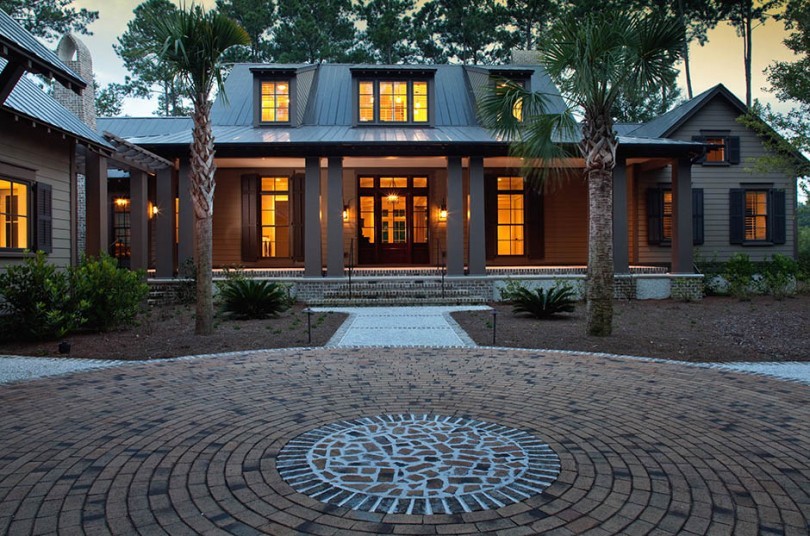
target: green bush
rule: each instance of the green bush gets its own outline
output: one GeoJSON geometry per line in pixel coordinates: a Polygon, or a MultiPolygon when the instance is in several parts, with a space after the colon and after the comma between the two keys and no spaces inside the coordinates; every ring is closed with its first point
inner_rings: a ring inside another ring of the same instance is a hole
{"type": "Polygon", "coordinates": [[[96,331],[106,331],[132,323],[148,295],[148,286],[145,281],[145,272],[119,268],[117,259],[104,254],[98,258],[83,258],[80,264],[71,270],[71,282],[76,297],[90,305],[86,314],[87,320],[85,328],[96,331]]]}
{"type": "Polygon", "coordinates": [[[799,266],[797,262],[791,258],[780,254],[774,254],[769,262],[764,263],[762,273],[763,280],[767,291],[777,299],[781,299],[790,293],[795,284],[797,275],[799,271],[799,266]]]}
{"type": "Polygon", "coordinates": [[[258,319],[276,315],[290,307],[290,300],[284,288],[277,284],[264,280],[255,280],[238,277],[223,281],[219,285],[219,297],[221,304],[221,310],[230,317],[238,319],[258,319]]]}
{"type": "Polygon", "coordinates": [[[547,318],[565,312],[573,312],[575,308],[576,294],[573,288],[567,285],[553,286],[547,290],[540,288],[532,291],[524,287],[515,288],[512,293],[511,300],[513,304],[513,314],[526,313],[536,318],[547,318]]]}
{"type": "Polygon", "coordinates": [[[39,252],[24,259],[22,264],[7,267],[5,272],[0,275],[0,315],[2,315],[2,332],[4,337],[25,340],[44,340],[61,338],[84,324],[86,320],[85,315],[89,306],[87,302],[77,298],[71,289],[69,274],[46,262],[44,252],[39,252]]]}
{"type": "Polygon", "coordinates": [[[799,269],[798,278],[805,282],[810,283],[810,227],[799,227],[798,252],[798,259],[799,269]]]}
{"type": "Polygon", "coordinates": [[[723,276],[728,284],[728,290],[731,295],[741,300],[750,300],[753,293],[757,287],[757,281],[753,278],[757,271],[755,266],[748,255],[743,253],[736,253],[730,257],[726,264],[723,276]]]}

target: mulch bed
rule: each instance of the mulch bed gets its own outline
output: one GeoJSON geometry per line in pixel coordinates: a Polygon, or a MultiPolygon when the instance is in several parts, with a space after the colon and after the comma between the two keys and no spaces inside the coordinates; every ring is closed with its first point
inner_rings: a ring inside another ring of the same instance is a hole
{"type": "MultiPolygon", "coordinates": [[[[768,296],[758,296],[747,302],[725,297],[709,297],[699,302],[688,303],[670,300],[658,301],[615,301],[613,335],[609,337],[586,336],[585,303],[578,303],[575,313],[552,320],[542,320],[512,315],[511,305],[499,304],[494,306],[497,312],[495,345],[509,347],[588,351],[702,362],[756,361],[810,361],[810,295],[802,295],[778,301],[768,296]]],[[[454,318],[479,345],[492,345],[493,316],[490,311],[453,312],[454,318]]]]}
{"type": "Polygon", "coordinates": [[[305,306],[297,305],[275,318],[243,321],[229,320],[219,317],[215,318],[215,333],[209,336],[198,336],[194,334],[194,306],[153,306],[148,313],[141,315],[135,327],[128,329],[96,334],[74,334],[66,338],[71,344],[70,355],[58,354],[58,341],[38,343],[12,343],[0,344],[0,354],[39,356],[53,356],[107,359],[141,360],[245,350],[313,346],[324,346],[348,315],[337,313],[312,313],[311,318],[311,343],[308,339],[307,315],[304,311],[305,306]]]}

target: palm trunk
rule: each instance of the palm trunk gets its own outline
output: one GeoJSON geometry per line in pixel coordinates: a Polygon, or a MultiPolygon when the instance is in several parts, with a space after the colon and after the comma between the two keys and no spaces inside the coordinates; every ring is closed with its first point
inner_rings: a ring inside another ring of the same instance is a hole
{"type": "Polygon", "coordinates": [[[609,111],[595,113],[586,111],[583,123],[583,140],[581,148],[585,161],[585,173],[588,181],[589,193],[589,248],[587,278],[587,334],[595,336],[609,336],[612,331],[614,280],[613,251],[613,171],[615,164],[617,144],[609,111]]]}
{"type": "Polygon", "coordinates": [[[191,150],[191,194],[195,215],[195,248],[197,267],[196,312],[195,333],[199,335],[210,335],[213,331],[212,249],[212,230],[213,202],[215,183],[214,143],[210,119],[210,105],[204,95],[199,95],[194,102],[194,121],[193,140],[191,150]]]}

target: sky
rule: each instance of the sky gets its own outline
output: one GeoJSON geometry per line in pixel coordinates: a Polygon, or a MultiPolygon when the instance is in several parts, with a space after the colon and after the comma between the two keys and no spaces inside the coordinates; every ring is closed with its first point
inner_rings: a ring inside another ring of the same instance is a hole
{"type": "MultiPolygon", "coordinates": [[[[723,23],[708,34],[709,41],[704,48],[693,42],[691,49],[693,87],[695,95],[719,83],[723,83],[744,102],[745,90],[742,41],[728,24],[723,23]]],[[[73,5],[99,11],[99,19],[89,27],[94,36],[78,36],[91,50],[97,80],[102,87],[113,82],[121,83],[127,73],[112,47],[117,37],[123,33],[135,7],[140,4],[142,0],[75,0],[73,5]]],[[[792,61],[796,58],[784,45],[785,31],[781,22],[769,21],[753,31],[754,40],[752,65],[754,97],[773,104],[778,110],[785,110],[787,106],[777,101],[773,95],[764,90],[769,85],[763,70],[775,60],[792,61]]],[[[157,100],[126,99],[122,114],[133,116],[150,116],[157,107],[157,100]]],[[[679,82],[685,97],[685,77],[682,73],[679,82]]],[[[208,7],[214,5],[214,0],[202,0],[202,4],[208,7]]]]}

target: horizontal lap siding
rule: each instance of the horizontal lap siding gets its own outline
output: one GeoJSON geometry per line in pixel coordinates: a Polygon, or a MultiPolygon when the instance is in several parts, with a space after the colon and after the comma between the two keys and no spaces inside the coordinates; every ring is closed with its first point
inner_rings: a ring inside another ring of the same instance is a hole
{"type": "Polygon", "coordinates": [[[224,169],[217,171],[213,223],[213,265],[218,266],[225,266],[242,265],[241,248],[241,227],[242,223],[241,200],[241,175],[249,173],[258,173],[254,170],[224,169]]]}
{"type": "Polygon", "coordinates": [[[588,248],[588,200],[587,185],[585,181],[577,178],[573,178],[559,183],[550,182],[548,191],[544,195],[545,262],[551,264],[583,264],[587,262],[588,248]]]}
{"type": "MultiPolygon", "coordinates": [[[[71,142],[55,132],[49,133],[42,127],[35,128],[24,122],[13,121],[4,114],[0,120],[0,161],[11,165],[36,170],[36,181],[51,185],[52,189],[53,217],[53,251],[48,256],[49,261],[60,266],[68,266],[71,261],[71,202],[70,159],[71,142]]],[[[0,267],[19,262],[14,259],[0,258],[0,267]]]]}
{"type": "MultiPolygon", "coordinates": [[[[663,183],[671,184],[671,166],[650,172],[641,173],[637,182],[634,194],[634,201],[638,215],[638,263],[643,264],[671,264],[671,246],[649,245],[648,240],[648,221],[646,199],[646,193],[649,188],[656,188],[663,183]]],[[[695,169],[693,165],[693,174],[695,169]]]]}
{"type": "Polygon", "coordinates": [[[755,159],[768,153],[754,132],[738,123],[736,110],[722,98],[715,98],[676,132],[672,138],[690,141],[693,136],[699,136],[701,130],[730,130],[732,136],[739,136],[742,162],[737,165],[713,167],[696,164],[692,167],[693,187],[704,188],[705,228],[705,242],[699,249],[702,258],[724,260],[738,252],[746,253],[754,260],[763,260],[776,253],[792,256],[794,248],[794,226],[795,180],[782,173],[762,173],[753,171],[755,159]],[[746,183],[772,183],[774,188],[785,190],[787,214],[786,243],[778,246],[758,247],[733,245],[729,244],[729,189],[739,188],[746,183]]]}

